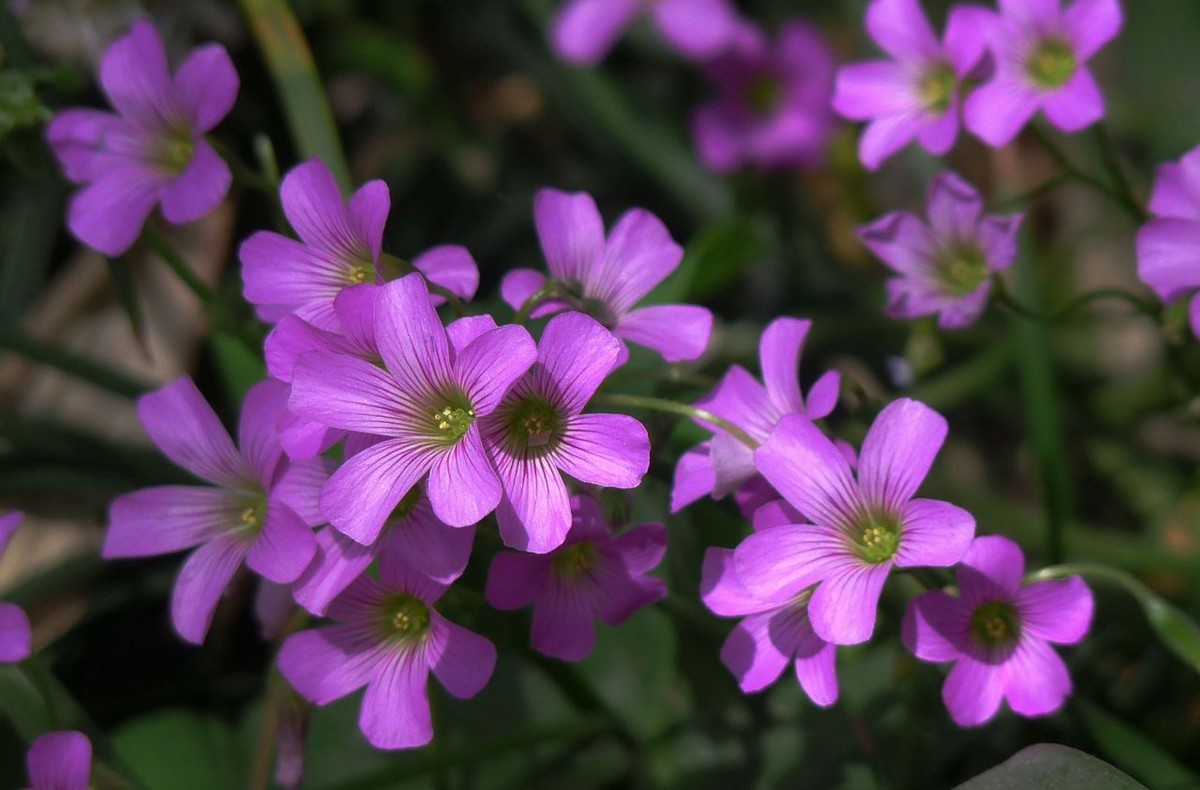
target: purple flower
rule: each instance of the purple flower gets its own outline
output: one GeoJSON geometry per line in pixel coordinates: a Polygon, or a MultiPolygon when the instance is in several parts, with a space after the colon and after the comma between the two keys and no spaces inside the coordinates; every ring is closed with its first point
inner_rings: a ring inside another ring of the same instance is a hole
{"type": "Polygon", "coordinates": [[[331,527],[317,532],[317,554],[310,566],[293,586],[295,600],[313,614],[324,615],[329,603],[366,570],[377,556],[384,562],[405,561],[436,582],[448,584],[458,577],[467,565],[475,534],[474,526],[451,527],[438,520],[422,487],[414,485],[388,517],[380,534],[372,544],[364,546],[331,527]]]}
{"type": "MultiPolygon", "coordinates": [[[[1200,289],[1200,146],[1185,154],[1177,163],[1163,164],[1158,168],[1149,207],[1152,219],[1140,228],[1137,239],[1138,276],[1166,303],[1177,301],[1200,289]]],[[[1192,331],[1200,338],[1200,293],[1190,301],[1188,309],[1192,331]]]]}
{"type": "Polygon", "coordinates": [[[599,503],[587,496],[577,495],[570,499],[572,523],[563,544],[551,553],[540,555],[500,551],[491,564],[486,587],[487,602],[498,609],[513,610],[533,605],[532,646],[541,653],[568,661],[580,661],[593,651],[595,638],[594,621],[599,620],[611,626],[618,625],[637,610],[665,597],[667,587],[662,580],[646,575],[662,560],[666,547],[666,533],[662,524],[642,524],[614,538],[599,503]]]}
{"type": "Polygon", "coordinates": [[[933,662],[955,662],[943,687],[943,698],[954,721],[962,726],[977,726],[992,718],[1005,698],[1013,711],[1025,716],[1042,716],[1058,710],[1073,688],[1066,666],[1049,644],[1075,644],[1087,634],[1093,611],[1092,593],[1080,577],[1021,584],[1025,561],[1017,544],[1001,535],[976,538],[957,569],[958,596],[938,590],[925,593],[912,600],[903,622],[903,642],[920,659],[933,662]]]}
{"type": "Polygon", "coordinates": [[[721,659],[738,680],[740,688],[747,693],[758,692],[773,684],[791,661],[801,687],[814,703],[824,708],[837,701],[838,685],[835,666],[836,647],[815,635],[808,617],[808,605],[812,589],[772,599],[759,599],[746,590],[736,575],[734,563],[734,550],[711,548],[706,551],[702,570],[701,597],[708,608],[720,616],[742,617],[722,646],[721,659]]]}
{"type": "Polygon", "coordinates": [[[362,575],[329,606],[329,614],[338,624],[294,634],[284,643],[278,659],[279,668],[298,693],[317,705],[325,705],[367,685],[358,724],[369,742],[378,748],[393,749],[427,745],[434,735],[426,686],[430,670],[453,697],[470,698],[484,687],[492,674],[497,653],[492,642],[445,619],[432,607],[446,590],[446,585],[431,580],[402,563],[382,563],[379,582],[362,575]]]}
{"type": "Polygon", "coordinates": [[[174,552],[199,546],[184,563],[173,591],[172,618],[179,635],[190,642],[202,644],[220,596],[243,561],[253,572],[282,585],[296,580],[311,561],[316,547],[311,527],[323,522],[316,499],[327,475],[323,461],[288,462],[274,430],[286,406],[287,386],[270,380],[257,384],[246,396],[239,425],[237,448],[190,378],[182,378],[138,399],[138,415],[145,429],[159,449],[173,462],[214,486],[163,486],[139,490],[116,498],[109,508],[109,525],[101,555],[107,558],[142,557],[174,552]]]}
{"type": "Polygon", "coordinates": [[[584,193],[567,194],[550,188],[538,191],[534,204],[535,225],[551,276],[549,284],[544,274],[526,268],[509,271],[502,283],[503,299],[516,310],[548,284],[557,289],[554,298],[543,301],[532,313],[533,318],[573,309],[592,316],[621,339],[657,350],[668,362],[695,359],[705,351],[713,323],[710,311],[695,305],[658,305],[637,309],[633,307],[679,266],[684,250],[672,240],[659,218],[642,209],[632,209],[621,216],[606,240],[603,222],[592,197],[584,193]]]}
{"type": "Polygon", "coordinates": [[[649,14],[662,37],[676,51],[690,58],[704,60],[712,57],[728,46],[738,24],[737,12],[728,0],[657,0],[651,4],[639,0],[568,0],[551,24],[551,43],[556,53],[565,60],[580,65],[594,66],[606,57],[618,39],[643,11],[649,14]]]}
{"type": "Polygon", "coordinates": [[[1011,266],[1017,255],[1017,236],[1024,215],[982,215],[983,199],[972,186],[954,173],[947,171],[937,176],[930,185],[927,206],[927,224],[909,212],[893,212],[859,228],[857,233],[861,241],[889,268],[900,275],[889,280],[887,314],[894,318],[913,318],[936,314],[942,329],[959,329],[973,324],[982,314],[992,287],[992,275],[1011,266]]]}
{"type": "Polygon", "coordinates": [[[484,442],[506,492],[496,514],[506,546],[541,554],[560,547],[572,524],[572,510],[563,472],[584,483],[619,488],[637,488],[649,466],[649,438],[643,425],[628,415],[581,413],[602,382],[617,364],[622,348],[616,338],[596,321],[581,313],[571,312],[551,318],[540,339],[537,364],[508,391],[499,407],[480,423],[484,442]]]}
{"type": "Polygon", "coordinates": [[[130,248],[155,205],[161,203],[163,216],[174,225],[192,222],[213,210],[225,196],[232,180],[228,166],[203,137],[231,111],[240,84],[225,48],[213,43],[193,51],[172,78],[160,34],[148,21],[136,22],[129,34],[110,45],[100,66],[100,85],[117,114],[88,109],[69,109],[59,113],[47,127],[47,139],[70,181],[87,185],[70,199],[67,225],[80,241],[110,256],[121,255],[130,248]]]}
{"type": "Polygon", "coordinates": [[[891,569],[927,566],[948,567],[962,559],[974,534],[974,518],[961,508],[939,500],[913,499],[944,439],[947,428],[944,418],[922,403],[901,398],[882,410],[864,440],[855,477],[844,453],[804,416],[786,416],[755,455],[759,470],[793,507],[813,522],[772,527],[755,532],[736,548],[734,560],[738,578],[753,597],[763,600],[787,600],[816,585],[808,602],[808,615],[814,631],[822,640],[845,646],[866,641],[873,631],[879,595],[891,569]]]}
{"type": "MultiPolygon", "coordinates": [[[[0,664],[19,663],[30,656],[32,638],[30,622],[24,610],[15,604],[0,602],[0,664]]],[[[0,557],[2,557],[12,536],[19,527],[24,517],[23,513],[15,511],[0,516],[0,557]]]]}
{"type": "MultiPolygon", "coordinates": [[[[833,412],[838,396],[841,375],[834,371],[825,372],[813,385],[806,401],[799,385],[799,365],[804,343],[813,322],[805,319],[781,318],[772,321],[764,330],[758,347],[763,385],[740,365],[733,365],[713,392],[695,405],[740,427],[758,443],[765,442],[778,422],[787,414],[802,414],[814,421],[833,412]]],[[[761,480],[755,467],[753,450],[738,439],[713,425],[700,423],[714,433],[713,438],[684,453],[676,468],[670,509],[675,513],[705,495],[721,498],[761,480]]],[[[745,509],[751,512],[759,505],[778,496],[767,486],[759,486],[747,499],[745,509]]]]}
{"type": "Polygon", "coordinates": [[[869,170],[876,170],[886,159],[916,139],[929,152],[940,156],[952,149],[958,130],[960,86],[985,53],[980,9],[958,6],[949,11],[943,43],[938,41],[918,0],[873,0],[866,11],[866,27],[873,41],[893,59],[852,63],[839,69],[833,106],[839,114],[854,121],[869,121],[860,142],[860,159],[869,170]]]}
{"type": "Polygon", "coordinates": [[[526,329],[518,326],[497,327],[490,317],[463,318],[444,328],[431,304],[422,275],[412,274],[384,286],[375,306],[375,338],[385,369],[353,356],[316,351],[301,355],[295,366],[289,410],[298,416],[327,426],[386,438],[347,459],[331,478],[321,495],[321,509],[332,525],[362,545],[374,543],[388,517],[414,485],[428,477],[426,491],[438,520],[453,526],[472,525],[494,509],[502,497],[501,483],[483,445],[477,420],[496,410],[507,390],[536,360],[536,348],[526,329]]]}
{"type": "MultiPolygon", "coordinates": [[[[249,237],[238,250],[243,267],[244,295],[263,320],[273,322],[292,312],[309,323],[328,332],[340,329],[333,301],[344,288],[363,283],[379,283],[398,276],[400,263],[382,253],[382,239],[390,208],[390,193],[382,179],[366,183],[346,202],[329,168],[317,158],[291,169],[282,182],[280,195],[284,213],[301,240],[262,230],[249,237]]],[[[466,248],[448,245],[432,248],[413,260],[411,266],[464,300],[472,298],[478,285],[478,269],[466,248]]],[[[445,301],[443,297],[434,296],[435,305],[445,301]]]]}
{"type": "Polygon", "coordinates": [[[783,26],[774,42],[769,42],[761,30],[750,24],[741,25],[732,47],[705,67],[707,78],[720,90],[720,97],[698,106],[692,114],[691,129],[698,155],[707,168],[719,173],[731,173],[747,162],[763,170],[821,164],[835,123],[829,107],[833,85],[834,55],[818,29],[794,19],[783,26]]]}
{"type": "Polygon", "coordinates": [[[37,738],[26,755],[27,769],[31,790],[87,790],[91,785],[90,780],[92,757],[92,747],[90,741],[83,733],[76,731],[59,731],[46,733],[37,738]]]}
{"type": "Polygon", "coordinates": [[[1100,120],[1105,112],[1104,98],[1085,62],[1117,35],[1122,25],[1122,11],[1118,0],[1076,0],[1064,11],[1058,0],[999,0],[1000,14],[982,12],[991,18],[982,26],[996,67],[990,80],[967,97],[963,120],[970,131],[992,147],[1000,147],[1010,142],[1040,109],[1051,123],[1064,132],[1076,132],[1100,120]]]}

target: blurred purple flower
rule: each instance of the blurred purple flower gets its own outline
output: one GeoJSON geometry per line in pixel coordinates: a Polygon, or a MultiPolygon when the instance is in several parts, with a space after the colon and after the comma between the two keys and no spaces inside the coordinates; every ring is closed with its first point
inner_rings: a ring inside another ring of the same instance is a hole
{"type": "Polygon", "coordinates": [[[584,408],[619,360],[622,348],[618,340],[592,318],[574,311],[553,317],[546,326],[538,345],[538,360],[527,374],[514,384],[495,411],[480,422],[484,443],[506,492],[496,512],[500,531],[507,546],[540,554],[560,547],[572,524],[571,504],[562,473],[584,483],[625,489],[638,487],[649,466],[649,439],[645,427],[633,417],[619,414],[582,414],[584,408]]]}
{"type": "Polygon", "coordinates": [[[999,0],[1000,13],[981,12],[989,17],[983,27],[995,66],[993,77],[969,96],[964,109],[964,125],[987,144],[997,148],[1010,142],[1040,109],[1051,123],[1064,132],[1076,132],[1102,119],[1106,107],[1099,87],[1084,63],[1117,35],[1124,21],[1118,0],[1075,0],[1064,11],[1059,0],[999,0]]]}
{"type": "Polygon", "coordinates": [[[717,615],[743,618],[731,632],[722,646],[721,659],[738,680],[740,688],[748,694],[761,691],[776,682],[790,661],[804,691],[815,704],[825,707],[837,702],[838,686],[835,665],[836,647],[816,635],[808,619],[808,605],[812,589],[773,598],[759,599],[746,590],[736,575],[733,550],[710,547],[706,552],[702,569],[701,596],[706,606],[717,615]]]}
{"type": "Polygon", "coordinates": [[[318,351],[303,354],[295,364],[289,408],[296,416],[331,427],[385,438],[347,459],[333,475],[321,495],[321,508],[332,525],[364,546],[375,542],[386,520],[412,487],[427,477],[426,491],[439,520],[454,527],[473,524],[491,512],[501,500],[502,486],[484,448],[477,420],[496,409],[510,386],[526,372],[536,359],[536,348],[526,329],[518,326],[497,327],[490,317],[462,318],[444,329],[430,301],[423,276],[414,273],[385,285],[375,305],[375,341],[385,366],[379,367],[354,356],[318,351]]]}
{"type": "MultiPolygon", "coordinates": [[[[20,663],[30,655],[32,638],[30,622],[24,610],[15,604],[0,601],[0,664],[20,663]]],[[[0,557],[1,559],[12,536],[22,523],[25,514],[17,510],[0,516],[0,557]]]]}
{"type": "Polygon", "coordinates": [[[290,463],[284,455],[274,429],[286,405],[287,387],[271,379],[252,387],[243,404],[236,448],[221,423],[190,378],[182,378],[138,399],[138,414],[144,428],[161,451],[176,464],[217,487],[171,485],[144,489],[120,496],[112,502],[102,556],[109,559],[165,554],[200,546],[183,564],[172,597],[172,619],[179,634],[196,645],[204,640],[220,596],[243,562],[254,572],[278,584],[292,583],[306,569],[316,550],[312,527],[324,521],[317,507],[317,496],[328,474],[322,459],[290,463]]]}
{"type": "MultiPolygon", "coordinates": [[[[763,385],[740,365],[732,366],[712,393],[694,405],[740,427],[758,443],[765,442],[780,419],[789,414],[801,414],[814,421],[828,416],[836,406],[840,384],[840,373],[827,371],[812,385],[807,400],[802,394],[799,381],[799,366],[805,340],[812,324],[809,320],[783,317],[774,320],[764,329],[758,348],[763,385]]],[[[701,422],[715,436],[682,455],[676,467],[671,502],[671,512],[677,512],[707,494],[719,499],[760,479],[755,466],[753,450],[737,438],[715,426],[701,422]]],[[[751,512],[761,503],[779,496],[766,487],[747,499],[747,507],[751,512]]]]}
{"type": "MultiPolygon", "coordinates": [[[[1200,290],[1200,146],[1186,153],[1179,161],[1159,165],[1148,210],[1153,218],[1141,227],[1137,237],[1138,276],[1166,303],[1174,302],[1200,290]]],[[[1191,298],[1188,310],[1192,332],[1200,338],[1200,292],[1191,298]]]]}
{"type": "Polygon", "coordinates": [[[728,0],[657,0],[650,4],[641,0],[567,0],[551,24],[551,43],[558,56],[577,65],[594,66],[607,56],[619,38],[644,11],[650,16],[662,37],[672,49],[689,58],[704,60],[715,56],[728,46],[738,23],[737,11],[728,0]]]}
{"type": "Polygon", "coordinates": [[[76,731],[59,731],[46,733],[38,737],[28,751],[26,757],[27,771],[31,790],[86,790],[91,786],[92,746],[89,740],[83,733],[76,731]]]}
{"type": "Polygon", "coordinates": [[[1057,711],[1073,688],[1066,666],[1049,644],[1076,644],[1087,634],[1093,613],[1093,595],[1080,576],[1022,584],[1025,560],[1017,544],[1001,535],[976,538],[957,570],[958,596],[937,590],[918,595],[910,604],[903,621],[903,642],[917,657],[930,662],[955,662],[943,686],[943,698],[954,721],[962,726],[977,726],[992,718],[1005,698],[1013,711],[1025,716],[1041,716],[1057,711]]]}
{"type": "Polygon", "coordinates": [[[491,564],[486,587],[487,602],[498,609],[513,610],[533,605],[532,646],[541,653],[568,661],[580,661],[591,653],[595,643],[594,620],[599,620],[611,626],[618,625],[638,609],[666,597],[666,583],[647,574],[662,560],[666,547],[666,533],[662,524],[643,524],[614,538],[599,503],[587,496],[577,495],[570,499],[572,522],[562,546],[544,555],[500,551],[491,564]]]}
{"type": "Polygon", "coordinates": [[[867,169],[876,170],[886,159],[916,139],[928,152],[941,156],[952,148],[958,133],[960,86],[985,53],[980,9],[958,5],[949,11],[943,42],[938,41],[918,0],[872,0],[864,21],[873,41],[893,59],[851,63],[839,69],[833,107],[839,114],[854,121],[869,121],[860,141],[860,158],[867,169]]]}
{"type": "Polygon", "coordinates": [[[706,167],[718,173],[730,173],[747,163],[764,170],[798,166],[804,167],[822,164],[835,121],[829,107],[833,86],[834,54],[817,28],[793,19],[783,26],[774,42],[770,42],[761,30],[746,22],[739,29],[732,47],[705,67],[706,76],[719,90],[720,96],[695,108],[691,120],[692,137],[699,156],[706,167]]]}
{"type": "Polygon", "coordinates": [[[534,318],[573,309],[590,315],[623,340],[655,349],[669,362],[699,358],[707,346],[713,319],[708,309],[693,305],[656,305],[634,310],[634,306],[678,267],[684,253],[658,218],[644,209],[632,209],[623,214],[606,239],[603,221],[592,198],[584,193],[567,193],[552,189],[540,189],[534,200],[535,224],[551,277],[550,282],[542,273],[527,269],[516,269],[506,274],[501,287],[503,298],[515,311],[549,285],[556,293],[540,302],[531,314],[534,318]]]}
{"type": "Polygon", "coordinates": [[[861,241],[888,267],[899,275],[888,280],[888,315],[895,318],[913,318],[936,314],[942,329],[959,329],[973,324],[982,314],[992,287],[992,275],[1011,266],[1017,255],[1017,236],[1024,215],[982,215],[983,200],[974,187],[952,172],[946,171],[937,176],[930,185],[926,212],[928,224],[909,212],[893,212],[859,228],[857,233],[861,241]]]}
{"type": "Polygon", "coordinates": [[[74,235],[89,246],[109,256],[122,255],[133,244],[154,207],[161,202],[163,216],[173,224],[189,223],[211,212],[225,196],[231,183],[230,169],[202,135],[214,128],[232,109],[239,87],[239,78],[225,49],[213,43],[193,51],[172,78],[161,38],[152,24],[139,20],[129,34],[110,45],[100,66],[100,85],[118,114],[88,109],[69,109],[59,113],[47,127],[47,139],[70,181],[88,185],[73,196],[68,209],[68,225],[74,235]]]}
{"type": "Polygon", "coordinates": [[[737,576],[751,596],[766,601],[788,600],[815,586],[808,603],[808,616],[817,637],[844,646],[868,640],[874,628],[878,598],[892,567],[948,567],[958,562],[971,544],[975,524],[971,514],[947,502],[914,498],[946,436],[946,420],[924,404],[906,398],[890,403],[877,417],[863,442],[855,477],[844,453],[803,415],[785,416],[755,455],[759,471],[809,523],[769,527],[755,532],[737,547],[734,558],[737,576]]]}
{"type": "MultiPolygon", "coordinates": [[[[320,159],[312,159],[292,169],[281,182],[280,197],[285,215],[301,241],[268,231],[258,231],[243,242],[238,253],[243,266],[244,297],[257,307],[259,317],[272,323],[291,313],[322,330],[337,332],[340,328],[333,301],[342,290],[361,283],[377,284],[400,275],[400,263],[382,253],[382,239],[390,208],[390,193],[383,180],[368,181],[347,202],[330,170],[320,159]]],[[[412,261],[411,266],[461,299],[471,299],[478,285],[478,270],[469,252],[461,246],[443,245],[426,251],[412,261]]],[[[445,301],[444,297],[433,295],[435,305],[445,301]]]]}
{"type": "Polygon", "coordinates": [[[379,583],[362,574],[329,606],[329,615],[337,624],[295,634],[284,643],[277,662],[281,671],[297,692],[316,705],[324,705],[366,686],[358,726],[374,747],[388,749],[417,747],[431,742],[433,731],[427,688],[430,670],[452,696],[470,698],[484,688],[495,666],[496,652],[492,642],[445,619],[433,607],[447,587],[413,570],[407,563],[381,563],[379,583]]]}

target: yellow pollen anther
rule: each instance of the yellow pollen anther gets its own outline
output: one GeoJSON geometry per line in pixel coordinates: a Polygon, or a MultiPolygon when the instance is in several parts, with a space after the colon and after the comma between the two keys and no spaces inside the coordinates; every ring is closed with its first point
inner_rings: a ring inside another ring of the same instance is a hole
{"type": "Polygon", "coordinates": [[[243,524],[247,526],[257,526],[261,522],[256,508],[252,507],[247,507],[242,513],[240,518],[243,524]]]}
{"type": "Polygon", "coordinates": [[[348,271],[347,277],[350,283],[355,284],[360,284],[367,281],[369,274],[366,266],[360,266],[352,266],[348,271]]]}

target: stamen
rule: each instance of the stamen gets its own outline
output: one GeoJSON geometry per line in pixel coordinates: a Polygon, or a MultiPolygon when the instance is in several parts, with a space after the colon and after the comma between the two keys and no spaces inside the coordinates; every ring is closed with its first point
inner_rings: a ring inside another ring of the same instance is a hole
{"type": "Polygon", "coordinates": [[[475,412],[469,407],[465,408],[448,404],[440,411],[434,413],[432,417],[433,423],[445,439],[452,442],[456,441],[465,434],[475,419],[475,412]]]}
{"type": "Polygon", "coordinates": [[[1018,613],[1009,603],[1002,601],[992,601],[977,607],[971,618],[971,634],[977,642],[988,647],[1003,647],[1015,643],[1020,636],[1020,625],[1018,613]]]}
{"type": "Polygon", "coordinates": [[[956,83],[956,76],[952,67],[945,63],[939,63],[928,69],[922,77],[919,90],[923,108],[932,112],[943,113],[948,110],[953,100],[956,83]]]}
{"type": "Polygon", "coordinates": [[[385,627],[389,628],[393,636],[399,639],[410,639],[422,636],[429,630],[430,614],[429,607],[420,599],[412,595],[401,593],[386,602],[383,608],[383,618],[385,627]]]}
{"type": "Polygon", "coordinates": [[[558,575],[565,578],[578,578],[588,573],[595,563],[596,557],[596,548],[593,542],[582,542],[562,547],[555,555],[552,561],[552,566],[558,575]]]}
{"type": "Polygon", "coordinates": [[[900,539],[900,524],[896,517],[885,513],[873,512],[866,515],[859,525],[860,532],[856,537],[860,556],[869,563],[876,564],[891,560],[898,550],[900,539]]]}
{"type": "Polygon", "coordinates": [[[1055,90],[1064,86],[1072,79],[1078,68],[1077,58],[1069,42],[1059,37],[1050,37],[1040,42],[1033,50],[1025,65],[1027,74],[1036,86],[1044,90],[1055,90]]]}

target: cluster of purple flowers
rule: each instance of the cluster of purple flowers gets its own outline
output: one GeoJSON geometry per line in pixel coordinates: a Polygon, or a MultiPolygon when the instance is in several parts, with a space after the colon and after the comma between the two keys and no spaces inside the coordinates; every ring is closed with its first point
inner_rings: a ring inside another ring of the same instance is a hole
{"type": "Polygon", "coordinates": [[[765,170],[789,167],[812,167],[824,162],[826,148],[835,128],[830,103],[835,62],[832,50],[818,29],[798,19],[786,20],[773,40],[756,23],[739,15],[730,0],[660,0],[651,4],[632,0],[571,0],[563,5],[551,27],[551,44],[561,58],[578,65],[593,66],[603,59],[643,9],[650,16],[664,41],[676,52],[700,64],[718,96],[696,107],[691,118],[692,137],[699,157],[705,166],[717,173],[730,173],[747,164],[765,170]]]}
{"type": "Polygon", "coordinates": [[[709,423],[714,437],[683,457],[675,473],[674,509],[707,494],[717,498],[734,491],[755,531],[734,549],[709,548],[703,567],[702,598],[717,615],[743,618],[727,638],[720,655],[745,692],[759,691],[774,683],[790,661],[804,690],[817,705],[832,705],[838,696],[834,646],[866,642],[874,631],[878,599],[892,569],[959,566],[959,597],[935,590],[913,600],[905,620],[904,643],[922,660],[958,662],[946,682],[944,697],[952,717],[963,726],[980,724],[996,713],[1002,695],[1022,715],[1042,715],[1058,709],[1071,687],[1064,665],[1045,643],[1073,644],[1086,633],[1092,610],[1091,593],[1079,578],[1020,586],[1025,561],[1016,545],[1000,537],[975,537],[975,518],[951,503],[915,497],[947,434],[946,420],[925,405],[905,398],[889,404],[877,417],[858,451],[829,439],[813,421],[829,414],[836,400],[836,374],[824,374],[803,399],[797,379],[798,360],[809,324],[780,318],[764,331],[760,351],[763,385],[736,366],[698,406],[741,431],[740,437],[709,423]]]}
{"type": "Polygon", "coordinates": [[[947,154],[957,138],[960,110],[965,127],[988,145],[998,147],[1011,142],[1040,110],[1051,124],[1065,132],[1077,132],[1102,119],[1105,109],[1103,97],[1085,62],[1116,36],[1124,20],[1118,0],[1074,0],[1065,10],[1059,0],[1000,0],[996,11],[972,5],[951,7],[942,41],[938,41],[918,0],[871,0],[865,21],[871,38],[891,59],[849,64],[838,71],[833,106],[846,119],[869,122],[860,143],[860,158],[872,170],[914,140],[934,155],[947,154]]]}

